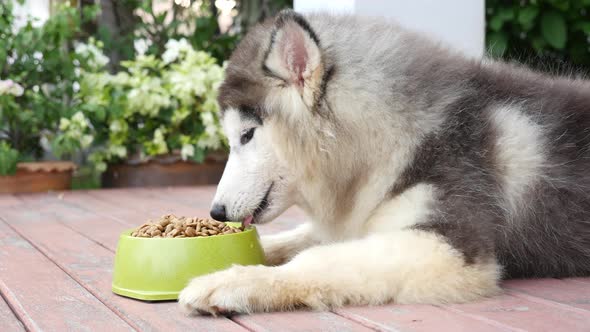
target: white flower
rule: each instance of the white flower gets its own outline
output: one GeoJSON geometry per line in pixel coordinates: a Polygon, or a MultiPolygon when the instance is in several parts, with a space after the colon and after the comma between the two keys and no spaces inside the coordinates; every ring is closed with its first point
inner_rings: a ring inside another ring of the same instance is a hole
{"type": "Polygon", "coordinates": [[[109,147],[109,153],[118,157],[123,158],[127,156],[127,150],[125,146],[116,145],[112,145],[110,146],[109,147]]]}
{"type": "Polygon", "coordinates": [[[154,136],[153,141],[152,141],[156,149],[156,154],[165,154],[169,152],[168,147],[164,138],[164,133],[163,129],[159,128],[154,131],[154,136]]]}
{"type": "Polygon", "coordinates": [[[109,62],[109,58],[105,56],[99,48],[92,44],[78,43],[75,48],[75,53],[90,59],[89,60],[88,64],[94,68],[100,68],[105,66],[109,62]]]}
{"type": "Polygon", "coordinates": [[[97,162],[95,165],[95,169],[99,172],[101,173],[107,170],[107,164],[104,162],[97,162]]]}
{"type": "Polygon", "coordinates": [[[175,2],[176,4],[181,6],[187,8],[190,6],[191,1],[189,0],[175,0],[175,2]]]}
{"type": "Polygon", "coordinates": [[[215,136],[217,133],[217,127],[215,126],[209,125],[211,126],[206,126],[205,132],[210,136],[215,136]]]}
{"type": "Polygon", "coordinates": [[[165,64],[171,63],[176,60],[179,56],[181,52],[187,52],[192,50],[192,48],[185,38],[183,38],[178,41],[173,39],[171,39],[165,44],[166,50],[162,55],[162,59],[165,64]]]}
{"type": "Polygon", "coordinates": [[[112,121],[109,127],[110,131],[115,133],[118,132],[122,131],[123,127],[122,123],[121,125],[121,120],[115,120],[113,121],[112,121]]]}
{"type": "Polygon", "coordinates": [[[23,95],[24,91],[24,88],[19,84],[9,79],[10,80],[0,80],[0,95],[11,94],[18,97],[23,95]]]}
{"type": "Polygon", "coordinates": [[[205,137],[200,139],[198,143],[197,144],[198,146],[205,149],[209,148],[210,149],[215,150],[221,147],[221,142],[219,137],[217,136],[207,136],[205,137]]]}
{"type": "Polygon", "coordinates": [[[82,43],[77,43],[75,47],[75,53],[82,55],[84,55],[88,54],[88,44],[82,43]]]}
{"type": "Polygon", "coordinates": [[[67,130],[70,125],[70,120],[69,120],[65,118],[61,118],[60,121],[59,128],[62,132],[63,131],[67,130]]]}
{"type": "Polygon", "coordinates": [[[190,144],[184,144],[182,147],[181,152],[181,156],[183,160],[187,160],[189,158],[194,156],[195,150],[194,146],[190,144]]]}
{"type": "Polygon", "coordinates": [[[43,134],[40,139],[40,144],[42,148],[46,151],[51,151],[51,143],[50,143],[48,138],[46,134],[43,134]]]}
{"type": "Polygon", "coordinates": [[[197,71],[199,72],[194,72],[191,78],[192,78],[193,93],[197,96],[200,96],[204,94],[207,90],[207,88],[205,78],[205,74],[201,71],[197,71]]]}
{"type": "Polygon", "coordinates": [[[15,84],[12,89],[12,91],[11,91],[13,95],[18,97],[23,95],[24,91],[24,89],[21,85],[17,84],[15,84]]]}
{"type": "Polygon", "coordinates": [[[207,77],[210,82],[215,82],[215,83],[223,81],[224,71],[221,67],[216,65],[217,66],[211,66],[208,71],[207,73],[207,77]]]}
{"type": "Polygon", "coordinates": [[[127,112],[138,112],[143,115],[150,115],[155,116],[162,108],[170,106],[172,103],[170,93],[163,87],[162,82],[159,78],[150,78],[146,79],[141,79],[140,84],[132,83],[135,87],[130,90],[127,95],[128,107],[127,112]]]}
{"type": "Polygon", "coordinates": [[[74,92],[78,92],[80,90],[80,86],[79,82],[75,82],[72,84],[72,88],[74,92]]]}
{"type": "Polygon", "coordinates": [[[213,124],[214,122],[214,118],[212,113],[210,112],[204,112],[202,113],[201,114],[201,118],[203,122],[203,124],[208,125],[213,124]]]}
{"type": "Polygon", "coordinates": [[[88,125],[88,121],[84,115],[81,111],[78,111],[72,118],[72,122],[76,123],[78,126],[82,128],[86,128],[88,125]]]}
{"type": "Polygon", "coordinates": [[[176,60],[179,54],[178,50],[176,49],[168,49],[170,50],[166,50],[162,55],[162,59],[165,64],[171,63],[172,62],[176,60]]]}
{"type": "Polygon", "coordinates": [[[6,60],[9,65],[11,65],[15,63],[18,57],[16,53],[16,52],[13,51],[12,54],[7,57],[6,60]]]}
{"type": "Polygon", "coordinates": [[[154,131],[154,142],[157,143],[163,141],[164,141],[164,133],[162,129],[160,128],[159,128],[154,131]]]}
{"type": "Polygon", "coordinates": [[[147,39],[138,39],[134,40],[134,47],[137,55],[144,55],[152,44],[151,40],[147,39]]]}
{"type": "Polygon", "coordinates": [[[83,135],[81,139],[80,138],[80,143],[82,148],[86,148],[90,146],[94,139],[95,138],[91,135],[83,135]]]}
{"type": "Polygon", "coordinates": [[[35,51],[33,55],[34,59],[39,60],[39,61],[43,59],[43,54],[41,52],[37,51],[35,51]]]}

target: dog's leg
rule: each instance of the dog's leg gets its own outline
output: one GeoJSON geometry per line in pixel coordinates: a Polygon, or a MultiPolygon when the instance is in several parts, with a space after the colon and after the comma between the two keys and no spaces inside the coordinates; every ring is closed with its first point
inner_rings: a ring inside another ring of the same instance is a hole
{"type": "Polygon", "coordinates": [[[214,314],[229,312],[251,312],[285,310],[303,306],[321,310],[346,304],[358,305],[377,304],[393,301],[400,303],[431,303],[462,302],[493,294],[498,291],[497,282],[501,273],[494,259],[466,263],[463,255],[453,248],[442,238],[433,233],[419,230],[404,230],[389,234],[374,235],[360,240],[314,247],[302,252],[286,264],[278,267],[256,266],[235,266],[227,270],[194,279],[180,295],[179,302],[189,312],[206,312],[214,314]]]}
{"type": "Polygon", "coordinates": [[[278,234],[263,236],[261,240],[264,249],[266,260],[266,265],[274,266],[283,264],[288,261],[300,252],[308,248],[317,243],[312,237],[312,228],[311,224],[306,223],[292,230],[286,231],[278,234]]]}

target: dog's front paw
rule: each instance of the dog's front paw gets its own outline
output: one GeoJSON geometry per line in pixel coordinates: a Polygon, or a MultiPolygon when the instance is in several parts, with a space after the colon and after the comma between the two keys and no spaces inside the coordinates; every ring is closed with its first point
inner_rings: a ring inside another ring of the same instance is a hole
{"type": "Polygon", "coordinates": [[[189,314],[210,314],[215,315],[233,313],[250,313],[256,311],[265,311],[270,309],[272,300],[269,295],[270,280],[272,280],[272,272],[271,268],[260,266],[235,266],[226,270],[195,278],[190,283],[179,295],[179,302],[182,309],[189,314]]]}

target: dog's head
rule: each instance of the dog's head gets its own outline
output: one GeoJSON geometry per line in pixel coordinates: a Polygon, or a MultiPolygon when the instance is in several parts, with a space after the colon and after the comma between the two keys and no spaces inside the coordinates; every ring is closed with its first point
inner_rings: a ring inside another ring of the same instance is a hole
{"type": "Polygon", "coordinates": [[[297,183],[302,171],[309,170],[312,165],[298,165],[298,160],[310,160],[310,155],[297,156],[298,153],[314,154],[320,147],[317,140],[307,138],[311,132],[313,137],[317,137],[317,131],[326,129],[320,127],[318,118],[325,118],[322,101],[325,86],[322,85],[328,74],[317,36],[305,19],[292,11],[284,11],[274,18],[252,29],[244,38],[230,58],[225,79],[219,90],[219,104],[221,108],[221,121],[230,146],[230,155],[212,205],[211,216],[219,220],[241,220],[248,222],[264,223],[273,219],[297,201],[298,193],[297,183]]]}

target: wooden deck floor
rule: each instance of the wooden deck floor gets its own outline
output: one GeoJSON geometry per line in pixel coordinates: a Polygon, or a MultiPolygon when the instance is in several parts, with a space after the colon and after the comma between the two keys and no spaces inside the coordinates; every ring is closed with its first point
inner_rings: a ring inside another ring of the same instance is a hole
{"type": "MultiPolygon", "coordinates": [[[[12,196],[0,196],[0,322],[0,331],[81,331],[157,330],[236,331],[504,331],[590,331],[590,279],[570,279],[514,280],[505,283],[505,294],[485,301],[471,304],[445,306],[391,305],[379,307],[350,307],[329,312],[304,312],[261,314],[228,318],[186,317],[177,310],[176,302],[146,303],[117,296],[111,292],[111,274],[118,235],[122,230],[139,225],[147,219],[170,213],[181,215],[207,215],[214,188],[177,188],[170,189],[108,190],[12,196]]],[[[293,227],[304,219],[299,210],[291,209],[274,223],[258,227],[261,233],[275,232],[293,227]]]]}

